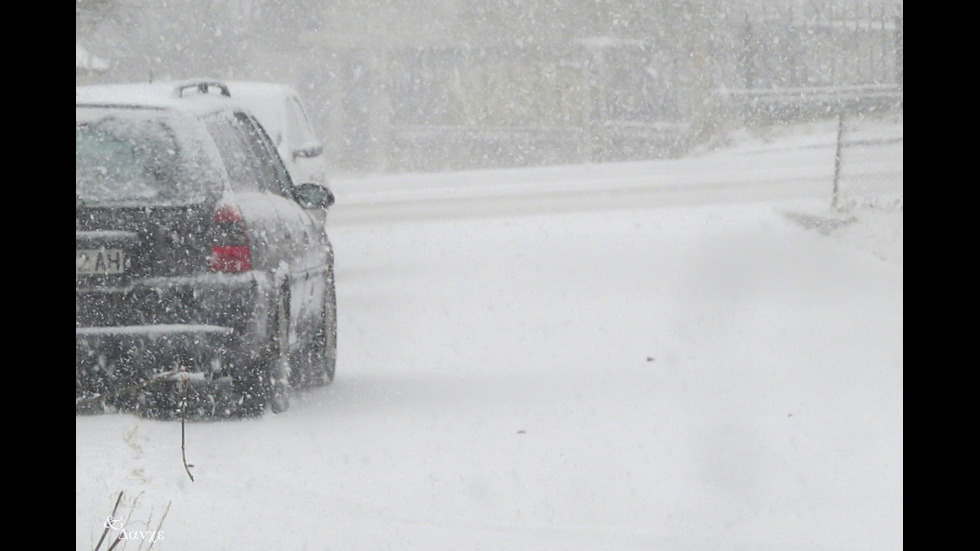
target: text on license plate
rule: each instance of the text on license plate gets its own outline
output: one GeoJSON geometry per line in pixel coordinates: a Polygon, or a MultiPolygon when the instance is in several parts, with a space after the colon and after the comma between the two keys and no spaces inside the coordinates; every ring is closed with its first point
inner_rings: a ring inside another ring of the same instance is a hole
{"type": "Polygon", "coordinates": [[[113,249],[102,248],[98,249],[76,249],[76,275],[97,275],[118,274],[123,273],[125,266],[125,255],[122,249],[113,249]]]}

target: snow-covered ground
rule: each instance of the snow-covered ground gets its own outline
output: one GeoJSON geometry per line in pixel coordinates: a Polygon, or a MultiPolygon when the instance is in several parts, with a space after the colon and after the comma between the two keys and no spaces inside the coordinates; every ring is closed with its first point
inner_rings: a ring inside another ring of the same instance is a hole
{"type": "Polygon", "coordinates": [[[296,396],[290,411],[257,419],[190,422],[186,428],[186,455],[195,479],[191,482],[181,460],[181,423],[117,414],[76,416],[76,550],[93,550],[120,491],[125,493],[109,535],[129,535],[116,549],[143,549],[167,512],[153,550],[665,550],[894,551],[903,545],[903,161],[901,121],[852,133],[842,161],[840,204],[847,210],[831,209],[835,128],[832,121],[783,132],[743,133],[724,147],[669,161],[436,174],[334,178],[338,201],[328,222],[338,262],[339,359],[336,383],[296,396]]]}

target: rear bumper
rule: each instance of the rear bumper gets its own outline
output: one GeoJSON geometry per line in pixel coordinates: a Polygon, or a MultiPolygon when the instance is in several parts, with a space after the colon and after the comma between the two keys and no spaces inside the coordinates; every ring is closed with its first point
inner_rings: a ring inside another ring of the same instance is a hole
{"type": "Polygon", "coordinates": [[[216,378],[225,374],[226,359],[235,348],[234,329],[226,327],[189,325],[150,325],[84,328],[76,328],[76,397],[107,393],[111,391],[143,384],[157,376],[176,371],[200,372],[208,378],[216,378]]]}
{"type": "Polygon", "coordinates": [[[116,389],[139,384],[159,375],[177,370],[204,374],[206,378],[235,375],[268,346],[267,331],[270,279],[258,273],[236,275],[218,274],[187,278],[158,278],[122,288],[76,288],[76,397],[107,393],[116,389]]]}

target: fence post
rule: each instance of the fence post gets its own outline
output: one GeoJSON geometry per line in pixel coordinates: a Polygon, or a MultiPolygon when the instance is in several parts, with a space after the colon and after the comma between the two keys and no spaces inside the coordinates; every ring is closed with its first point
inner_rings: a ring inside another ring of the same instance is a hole
{"type": "Polygon", "coordinates": [[[903,19],[903,8],[901,2],[899,5],[899,12],[895,17],[894,21],[895,27],[895,42],[896,80],[899,87],[903,86],[903,65],[904,61],[903,56],[904,52],[903,19]]]}
{"type": "Polygon", "coordinates": [[[839,199],[839,181],[841,165],[842,147],[842,141],[844,117],[843,109],[839,114],[836,140],[835,161],[833,180],[832,203],[832,208],[839,211],[840,210],[839,199]]]}

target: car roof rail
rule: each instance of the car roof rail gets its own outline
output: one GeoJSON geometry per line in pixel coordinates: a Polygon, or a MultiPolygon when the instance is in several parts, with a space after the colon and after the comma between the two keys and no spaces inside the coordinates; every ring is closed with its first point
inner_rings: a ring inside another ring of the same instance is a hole
{"type": "Polygon", "coordinates": [[[183,97],[183,92],[186,90],[196,88],[199,93],[204,94],[208,94],[210,91],[210,87],[214,86],[220,89],[221,95],[231,97],[230,91],[227,85],[221,82],[214,80],[208,81],[188,81],[179,83],[175,86],[174,93],[178,98],[183,97]]]}

